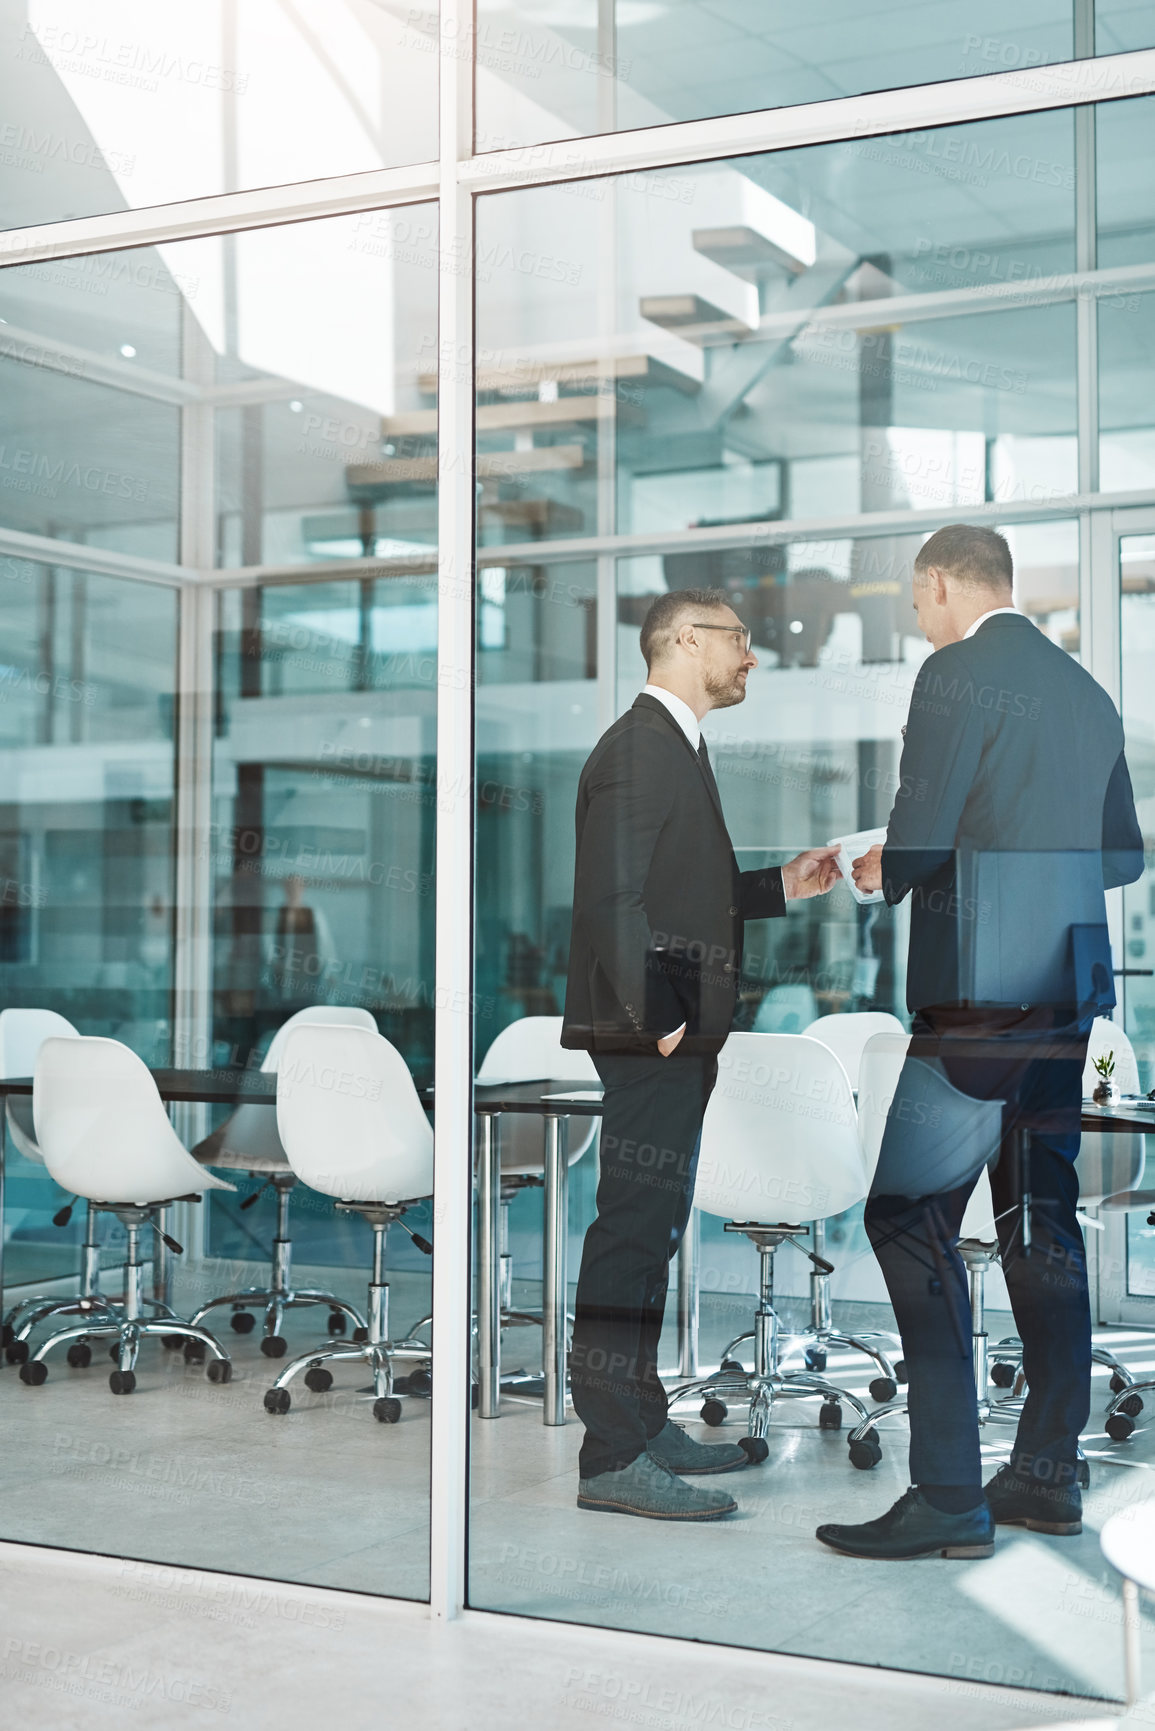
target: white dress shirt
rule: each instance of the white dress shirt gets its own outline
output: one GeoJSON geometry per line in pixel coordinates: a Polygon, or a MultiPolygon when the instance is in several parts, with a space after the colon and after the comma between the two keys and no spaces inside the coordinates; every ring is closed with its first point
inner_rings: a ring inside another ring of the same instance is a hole
{"type": "Polygon", "coordinates": [[[648,695],[662,703],[677,722],[695,752],[699,749],[701,735],[699,721],[693,710],[683,699],[663,688],[648,684],[644,687],[644,694],[648,695]]]}
{"type": "Polygon", "coordinates": [[[975,620],[964,634],[964,640],[971,638],[986,621],[1001,614],[1018,614],[1019,610],[1012,605],[996,608],[988,611],[975,620]]]}

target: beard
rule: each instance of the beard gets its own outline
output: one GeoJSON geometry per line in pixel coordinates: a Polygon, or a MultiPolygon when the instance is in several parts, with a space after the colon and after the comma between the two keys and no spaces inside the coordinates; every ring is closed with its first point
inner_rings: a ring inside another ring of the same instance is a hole
{"type": "Polygon", "coordinates": [[[719,709],[734,706],[743,702],[746,695],[746,680],[736,674],[726,675],[708,674],[705,679],[705,691],[712,701],[712,708],[719,709]]]}

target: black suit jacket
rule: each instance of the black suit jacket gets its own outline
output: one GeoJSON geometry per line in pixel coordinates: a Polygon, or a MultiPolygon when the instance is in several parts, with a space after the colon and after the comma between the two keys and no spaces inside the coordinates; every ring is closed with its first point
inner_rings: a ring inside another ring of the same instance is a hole
{"type": "Polygon", "coordinates": [[[907,1002],[911,1011],[950,1005],[1086,1004],[1086,939],[1107,963],[1100,973],[1099,1009],[1114,1001],[1106,950],[1104,889],[1135,880],[1143,870],[1143,848],[1125,756],[1122,724],[1112,701],[1093,678],[1022,615],[1004,614],[985,621],[973,637],[931,654],[916,680],[883,859],[883,888],[888,903],[912,896],[907,1002]]]}
{"type": "Polygon", "coordinates": [[[686,1023],[679,1053],[716,1054],[730,1031],[740,976],[744,919],[783,916],[787,907],[779,868],[744,873],[738,869],[716,789],[679,725],[662,703],[644,694],[601,738],[583,769],[577,796],[574,907],[562,1045],[602,1052],[654,1053],[657,1040],[686,1023]]]}

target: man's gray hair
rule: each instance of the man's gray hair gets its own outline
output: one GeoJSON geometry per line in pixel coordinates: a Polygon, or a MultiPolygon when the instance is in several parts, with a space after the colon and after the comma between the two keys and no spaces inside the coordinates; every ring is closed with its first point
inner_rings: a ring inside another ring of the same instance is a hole
{"type": "Polygon", "coordinates": [[[640,647],[648,670],[666,660],[681,627],[691,615],[732,607],[729,597],[719,589],[684,589],[666,593],[655,599],[647,612],[641,628],[640,647]]]}

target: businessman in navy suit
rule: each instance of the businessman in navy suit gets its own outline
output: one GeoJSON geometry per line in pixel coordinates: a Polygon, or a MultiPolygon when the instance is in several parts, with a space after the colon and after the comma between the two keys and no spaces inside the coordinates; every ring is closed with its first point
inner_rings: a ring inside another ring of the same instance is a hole
{"type": "Polygon", "coordinates": [[[701,1445],[670,1421],[656,1363],[670,1262],[689,1218],[701,1126],[736,1003],[746,919],[782,917],[788,900],[825,892],[838,877],[833,848],[803,853],[781,868],[739,872],[700,723],[710,710],[742,703],[753,667],[749,632],[720,591],[684,590],[662,595],[651,606],[640,634],[649,677],[645,689],[599,741],[582,771],[577,798],[574,909],[562,1044],[589,1051],[605,1087],[596,1218],[587,1232],[577,1287],[571,1373],[574,1407],[586,1430],[579,1463],[579,1507],[670,1520],[715,1520],[737,1508],[728,1493],[685,1483],[685,1476],[726,1473],[764,1456],[765,1443],[701,1445]]]}
{"type": "Polygon", "coordinates": [[[931,536],[916,558],[913,594],[918,623],[934,648],[915,681],[887,841],[854,864],[859,888],[883,891],[891,906],[911,898],[908,1006],[913,1016],[911,1052],[936,1061],[963,1095],[1003,1102],[1002,1140],[990,1173],[1000,1247],[1029,1389],[1009,1462],[983,1490],[966,1276],[956,1246],[974,1176],[932,1199],[871,1193],[865,1221],[899,1322],[908,1374],[911,1488],[885,1516],[867,1523],[819,1527],[819,1540],[846,1554],[879,1558],[990,1555],[998,1522],[1063,1536],[1082,1530],[1076,1449],[1089,1412],[1091,1339],[1084,1243],[1076,1214],[1081,1082],[1091,1020],[1114,1006],[1104,890],[1137,879],[1144,861],[1118,714],[1106,691],[1013,605],[1013,566],[1006,540],[991,528],[952,524],[931,536]],[[1028,1183],[1020,1161],[1020,1131],[1029,1132],[1028,1183]],[[1024,1244],[1022,1199],[1030,1195],[1030,1246],[1024,1244]]]}

